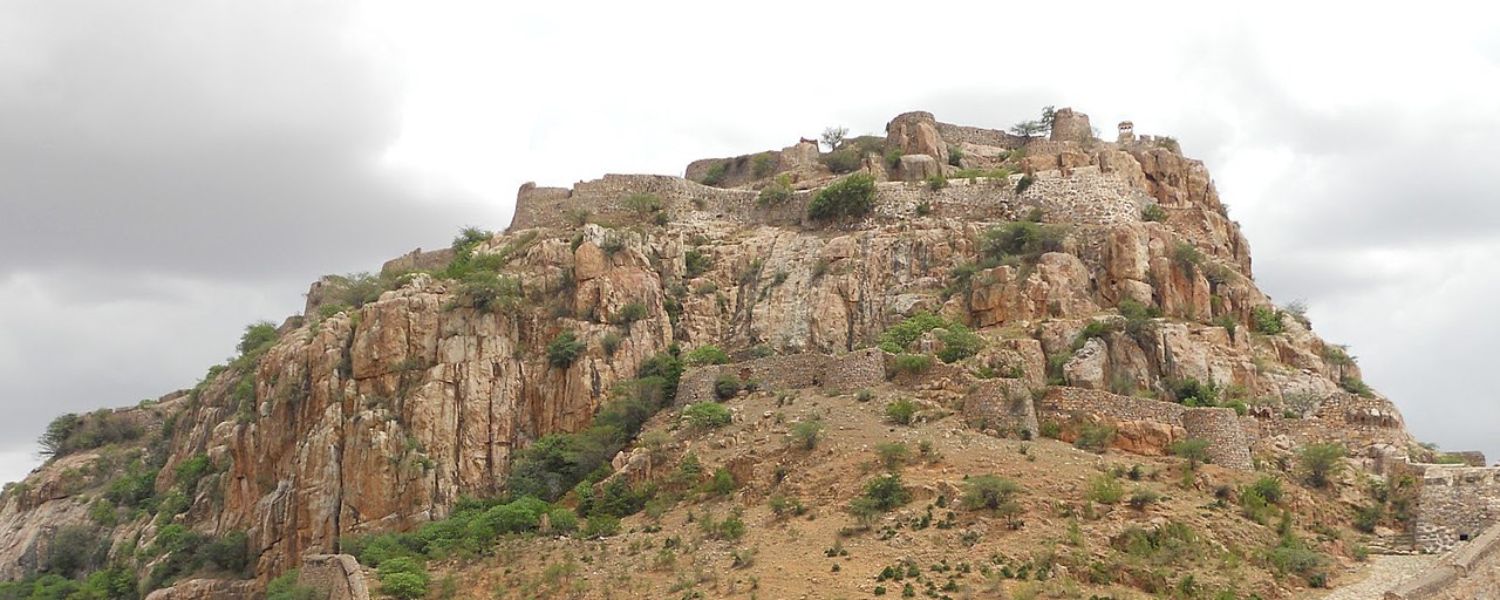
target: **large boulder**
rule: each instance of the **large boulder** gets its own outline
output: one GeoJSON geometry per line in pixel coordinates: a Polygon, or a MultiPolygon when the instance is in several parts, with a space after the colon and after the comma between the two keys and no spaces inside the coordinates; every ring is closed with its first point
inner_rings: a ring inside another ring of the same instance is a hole
{"type": "Polygon", "coordinates": [[[922,181],[932,177],[941,175],[941,166],[936,159],[931,156],[923,154],[911,154],[900,157],[900,177],[906,181],[922,181]]]}
{"type": "Polygon", "coordinates": [[[935,119],[930,112],[908,112],[898,116],[887,125],[887,148],[897,148],[903,155],[922,154],[933,157],[939,164],[947,164],[949,157],[947,147],[938,130],[935,119]]]}

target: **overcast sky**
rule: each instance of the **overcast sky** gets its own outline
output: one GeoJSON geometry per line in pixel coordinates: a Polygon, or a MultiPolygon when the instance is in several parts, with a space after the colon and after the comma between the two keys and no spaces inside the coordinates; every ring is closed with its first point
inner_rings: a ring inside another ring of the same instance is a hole
{"type": "Polygon", "coordinates": [[[367,270],[413,247],[442,247],[463,224],[503,229],[521,182],[564,185],[610,172],[678,173],[692,159],[782,147],[833,124],[873,133],[903,110],[928,110],[948,122],[1003,128],[1050,104],[1086,111],[1107,138],[1119,119],[1132,119],[1140,133],[1174,134],[1189,155],[1205,159],[1252,245],[1257,280],[1277,301],[1306,300],[1316,330],[1331,341],[1351,344],[1371,383],[1396,401],[1416,434],[1450,449],[1480,448],[1500,457],[1500,401],[1489,378],[1500,321],[1489,308],[1500,286],[1500,22],[1487,6],[1429,2],[1390,12],[1368,4],[1264,3],[1234,14],[1197,2],[1128,10],[1123,3],[1005,6],[1000,3],[610,3],[382,2],[167,0],[148,2],[9,0],[0,4],[0,409],[0,481],[18,479],[37,462],[33,440],[56,413],[127,404],[193,384],[209,365],[227,358],[243,325],[300,311],[307,284],[321,274],[367,270]]]}

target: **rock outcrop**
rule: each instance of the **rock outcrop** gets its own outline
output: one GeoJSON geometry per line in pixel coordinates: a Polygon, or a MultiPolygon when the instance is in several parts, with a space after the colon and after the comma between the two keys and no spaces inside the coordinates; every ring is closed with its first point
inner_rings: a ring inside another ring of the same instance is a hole
{"type": "MultiPolygon", "coordinates": [[[[1278,406],[1245,424],[1241,454],[1222,454],[1223,462],[1248,463],[1252,441],[1277,435],[1316,439],[1320,430],[1284,419],[1280,406],[1290,397],[1341,398],[1340,383],[1359,378],[1355,368],[1289,315],[1283,332],[1249,336],[1258,312],[1276,309],[1253,283],[1248,245],[1224,210],[1204,165],[1144,136],[1117,145],[1093,139],[1086,115],[1061,109],[1049,140],[1024,140],[998,132],[939,124],[930,113],[904,113],[887,126],[886,146],[900,154],[899,173],[910,181],[944,173],[952,144],[977,165],[1023,169],[1014,148],[1025,142],[1026,186],[1017,175],[953,182],[949,188],[882,182],[868,218],[829,225],[805,219],[806,192],[774,205],[758,200],[758,190],[777,174],[796,172],[800,186],[815,187],[831,179],[811,141],[759,155],[695,162],[687,177],[701,182],[716,168],[715,188],[664,176],[611,176],[570,189],[522,187],[512,228],[469,249],[502,278],[492,289],[438,276],[460,253],[415,251],[388,263],[378,298],[344,309],[333,302],[344,282],[324,278],[309,291],[307,309],[281,326],[276,343],[250,365],[215,370],[195,390],[146,409],[173,423],[145,453],[161,463],[154,490],[163,494],[179,486],[179,466],[204,455],[215,471],[185,491],[188,508],[170,520],[211,536],[244,530],[261,581],[297,565],[309,554],[336,554],[346,535],[406,529],[447,514],[461,497],[499,494],[515,453],[544,435],[585,429],[616,383],[632,378],[644,361],[673,347],[716,345],[737,354],[842,354],[873,346],[887,327],[919,312],[939,313],[976,329],[988,343],[970,367],[997,373],[1002,383],[956,398],[954,408],[985,429],[1037,429],[1030,393],[1052,384],[1169,400],[1186,379],[1212,385],[1239,400],[1278,406]],[[1061,237],[1052,251],[997,256],[991,228],[1037,215],[1061,237]],[[621,206],[625,197],[652,194],[660,207],[621,206]],[[555,345],[571,338],[576,356],[558,359],[555,345]],[[1166,212],[1160,223],[1140,218],[1150,203],[1166,212]],[[1122,314],[1131,303],[1150,315],[1122,314]]],[[[78,495],[109,485],[107,480],[71,484],[63,479],[106,454],[81,452],[52,461],[4,496],[0,511],[0,577],[42,570],[49,532],[90,519],[78,495]]],[[[1118,415],[1118,447],[1158,455],[1204,419],[1118,415]]],[[[1406,448],[1411,441],[1389,401],[1369,393],[1358,406],[1396,417],[1370,420],[1351,443],[1406,448]]],[[[150,598],[237,597],[233,583],[186,581],[150,598]]],[[[115,541],[154,534],[158,526],[143,516],[112,530],[115,541]]],[[[1230,409],[1214,409],[1213,426],[1241,430],[1230,409]]],[[[1317,410],[1308,409],[1309,419],[1357,420],[1317,410]]]]}

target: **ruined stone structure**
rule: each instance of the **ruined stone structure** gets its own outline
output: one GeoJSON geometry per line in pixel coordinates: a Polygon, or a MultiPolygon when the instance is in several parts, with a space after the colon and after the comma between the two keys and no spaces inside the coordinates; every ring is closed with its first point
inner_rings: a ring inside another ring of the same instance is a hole
{"type": "Polygon", "coordinates": [[[1418,464],[1403,461],[1393,465],[1388,471],[1395,476],[1409,475],[1418,485],[1418,498],[1411,525],[1412,541],[1416,549],[1431,552],[1446,551],[1461,543],[1475,539],[1500,523],[1500,467],[1473,467],[1462,465],[1418,464]]]}
{"type": "Polygon", "coordinates": [[[1146,444],[1142,446],[1132,445],[1126,448],[1141,451],[1163,451],[1172,443],[1188,439],[1203,439],[1209,443],[1208,452],[1212,463],[1230,468],[1247,470],[1251,468],[1250,440],[1233,410],[1225,408],[1192,408],[1168,402],[1117,395],[1095,390],[1059,387],[1050,389],[1038,403],[1037,416],[1043,420],[1064,421],[1079,418],[1097,419],[1113,425],[1125,444],[1146,444]],[[1160,431],[1165,439],[1133,439],[1135,432],[1160,431]]]}
{"type": "Polygon", "coordinates": [[[961,410],[965,421],[974,427],[1004,435],[1014,434],[1021,437],[1029,437],[1039,432],[1039,423],[1030,390],[1023,381],[1014,379],[993,379],[979,383],[962,400],[961,410]]]}
{"type": "Polygon", "coordinates": [[[1135,141],[1134,124],[1130,121],[1123,121],[1118,124],[1118,132],[1117,143],[1122,144],[1126,144],[1135,141]]]}
{"type": "Polygon", "coordinates": [[[330,555],[321,555],[315,554],[304,557],[297,581],[298,585],[319,590],[327,600],[369,600],[370,596],[360,564],[354,557],[346,554],[330,555]]]}

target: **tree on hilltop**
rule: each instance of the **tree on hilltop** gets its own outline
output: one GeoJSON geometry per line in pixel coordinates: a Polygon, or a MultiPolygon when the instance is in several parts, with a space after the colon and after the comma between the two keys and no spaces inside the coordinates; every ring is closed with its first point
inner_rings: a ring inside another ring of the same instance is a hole
{"type": "Polygon", "coordinates": [[[821,142],[828,147],[829,152],[837,149],[843,142],[848,133],[847,127],[839,127],[826,127],[820,138],[821,142]]]}

